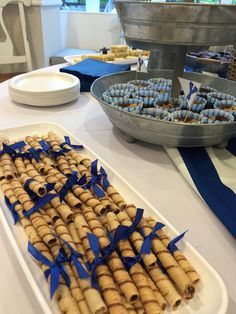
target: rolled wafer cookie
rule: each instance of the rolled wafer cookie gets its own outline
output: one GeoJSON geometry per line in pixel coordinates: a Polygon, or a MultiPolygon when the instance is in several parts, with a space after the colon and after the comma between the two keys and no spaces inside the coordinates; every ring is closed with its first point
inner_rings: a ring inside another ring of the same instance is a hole
{"type": "Polygon", "coordinates": [[[3,173],[5,178],[9,181],[10,181],[16,177],[16,169],[13,163],[9,154],[4,153],[1,157],[0,159],[2,170],[3,173]]]}
{"type": "Polygon", "coordinates": [[[17,157],[14,161],[14,164],[16,168],[17,172],[19,175],[27,173],[26,172],[26,171],[24,163],[22,158],[21,157],[17,157]]]}
{"type": "MultiPolygon", "coordinates": [[[[104,300],[108,308],[110,314],[126,314],[128,313],[123,303],[120,295],[113,280],[112,276],[107,266],[102,264],[97,266],[96,269],[97,281],[104,300]]],[[[84,225],[88,228],[87,224],[82,215],[80,217],[79,215],[76,217],[77,221],[77,231],[86,252],[87,257],[90,263],[92,263],[95,257],[93,252],[90,246],[89,241],[87,237],[87,233],[84,230],[84,225]]]]}
{"type": "MultiPolygon", "coordinates": [[[[51,246],[51,245],[55,244],[56,240],[54,235],[51,233],[51,229],[50,228],[41,216],[41,214],[37,212],[35,212],[29,218],[35,228],[39,234],[39,235],[47,245],[51,246]]],[[[21,184],[18,180],[14,179],[11,183],[11,187],[14,192],[14,193],[18,200],[22,205],[24,209],[26,212],[30,210],[34,205],[30,198],[23,188],[21,184]]]]}
{"type": "MultiPolygon", "coordinates": [[[[131,279],[129,274],[126,270],[120,258],[116,252],[113,252],[107,260],[107,263],[110,270],[120,289],[128,302],[132,303],[136,302],[139,298],[139,294],[136,287],[131,279]]],[[[101,223],[98,220],[92,208],[86,207],[82,207],[82,213],[90,229],[97,237],[102,251],[107,247],[110,243],[105,230],[101,223]]],[[[89,232],[89,229],[86,230],[89,232]]]]}
{"type": "MultiPolygon", "coordinates": [[[[181,251],[177,250],[175,251],[174,251],[173,255],[180,267],[183,269],[190,279],[193,284],[197,283],[200,279],[199,275],[192,265],[182,253],[181,251]]],[[[161,229],[162,230],[157,231],[157,233],[160,239],[164,244],[167,248],[171,240],[170,239],[165,232],[161,229]]],[[[152,228],[154,227],[156,223],[154,219],[151,217],[147,217],[149,218],[145,218],[145,219],[152,228]]]]}
{"type": "MultiPolygon", "coordinates": [[[[130,239],[130,240],[133,245],[137,251],[139,253],[140,253],[142,245],[143,245],[144,239],[140,233],[136,231],[135,231],[131,234],[130,239]]],[[[155,255],[151,252],[149,253],[151,254],[142,254],[141,256],[146,267],[148,269],[157,265],[157,260],[155,255]]],[[[132,221],[125,211],[122,211],[116,215],[121,225],[128,226],[132,225],[132,221]]]]}
{"type": "MultiPolygon", "coordinates": [[[[82,204],[80,200],[76,197],[75,196],[72,192],[68,191],[65,197],[65,200],[68,205],[72,207],[80,208],[82,204]]],[[[54,176],[49,174],[49,175],[45,176],[47,177],[45,178],[48,183],[52,183],[55,184],[54,189],[57,193],[59,193],[63,187],[64,185],[60,182],[58,178],[54,176]]]]}
{"type": "Polygon", "coordinates": [[[29,184],[28,185],[29,189],[35,193],[40,197],[41,197],[47,194],[47,190],[46,187],[34,179],[30,178],[27,174],[22,174],[20,177],[20,182],[24,185],[29,180],[31,180],[29,184]]]}
{"type": "MultiPolygon", "coordinates": [[[[150,286],[145,273],[141,265],[137,262],[131,267],[129,271],[132,278],[137,288],[142,302],[145,310],[147,313],[154,314],[163,313],[157,299],[156,298],[154,292],[150,286]]],[[[118,247],[123,257],[135,257],[135,254],[128,240],[120,240],[118,243],[118,247]]],[[[113,235],[120,224],[115,214],[110,212],[106,214],[107,220],[110,231],[113,235]]]]}
{"type": "MultiPolygon", "coordinates": [[[[168,274],[185,298],[189,299],[193,297],[195,289],[190,279],[179,265],[160,239],[154,238],[152,241],[152,251],[154,252],[161,263],[166,270],[168,274]]],[[[140,229],[141,227],[143,231],[145,236],[148,236],[152,229],[146,221],[142,218],[138,226],[140,229]]],[[[137,208],[133,205],[128,205],[125,210],[131,219],[133,220],[136,214],[137,208]]]]}

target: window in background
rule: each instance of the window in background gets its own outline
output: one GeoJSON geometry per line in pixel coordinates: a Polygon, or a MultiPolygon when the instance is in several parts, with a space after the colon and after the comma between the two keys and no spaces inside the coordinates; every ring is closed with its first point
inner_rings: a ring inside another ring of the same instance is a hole
{"type": "Polygon", "coordinates": [[[62,0],[62,4],[63,2],[61,9],[64,10],[78,11],[91,12],[106,12],[108,13],[114,11],[115,6],[114,5],[113,0],[62,0]]]}

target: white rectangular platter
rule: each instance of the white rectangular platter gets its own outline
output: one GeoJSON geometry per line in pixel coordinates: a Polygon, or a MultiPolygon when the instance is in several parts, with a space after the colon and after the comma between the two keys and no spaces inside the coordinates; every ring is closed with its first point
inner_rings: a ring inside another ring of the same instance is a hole
{"type": "MultiPolygon", "coordinates": [[[[23,277],[22,283],[28,297],[35,310],[36,314],[46,313],[47,314],[55,314],[59,313],[58,307],[54,301],[50,301],[49,296],[49,290],[45,279],[41,270],[32,259],[27,252],[27,239],[20,225],[14,225],[11,215],[5,204],[2,192],[0,195],[0,218],[5,232],[0,235],[5,236],[8,242],[14,251],[15,255],[15,263],[19,266],[19,276],[23,277]]],[[[178,246],[197,270],[201,277],[201,281],[197,286],[195,295],[193,299],[189,301],[184,301],[180,307],[173,312],[169,309],[164,313],[187,314],[192,314],[196,313],[207,314],[222,314],[226,313],[228,304],[228,297],[226,289],[222,280],[218,274],[208,263],[187,241],[183,240],[178,246]]],[[[19,139],[27,135],[42,135],[50,131],[57,133],[62,138],[66,135],[70,136],[72,144],[84,144],[85,150],[81,153],[87,155],[91,160],[98,159],[100,165],[104,167],[107,172],[109,181],[115,186],[128,203],[133,203],[138,207],[144,208],[144,216],[151,216],[166,224],[166,230],[170,237],[174,237],[184,230],[177,231],[162,215],[113,169],[109,164],[104,161],[83,143],[82,143],[69,132],[59,125],[52,123],[43,123],[39,124],[26,125],[7,129],[0,130],[0,138],[19,139]]]]}

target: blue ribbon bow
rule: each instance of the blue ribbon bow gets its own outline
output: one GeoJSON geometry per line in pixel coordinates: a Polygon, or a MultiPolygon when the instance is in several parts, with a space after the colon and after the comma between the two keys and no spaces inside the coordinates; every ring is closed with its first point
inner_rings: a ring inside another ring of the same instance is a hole
{"type": "Polygon", "coordinates": [[[0,151],[0,156],[5,153],[6,153],[13,157],[17,154],[16,150],[17,150],[21,151],[22,149],[26,144],[24,141],[19,141],[19,142],[9,145],[4,144],[6,143],[1,144],[3,145],[3,149],[4,150],[0,151]]]}
{"type": "Polygon", "coordinates": [[[106,259],[117,249],[116,244],[114,238],[109,230],[107,230],[107,235],[110,241],[110,243],[104,248],[102,254],[103,252],[103,256],[105,260],[106,259]]]}
{"type": "Polygon", "coordinates": [[[98,239],[94,234],[88,233],[87,232],[87,236],[90,244],[90,247],[95,257],[93,261],[89,265],[89,269],[91,272],[91,281],[92,285],[95,289],[99,289],[97,282],[96,273],[96,267],[102,264],[104,264],[105,260],[105,258],[101,256],[99,256],[100,248],[98,239]]]}
{"type": "Polygon", "coordinates": [[[142,261],[141,257],[139,256],[141,255],[137,255],[133,257],[128,257],[120,256],[121,259],[123,263],[128,271],[137,263],[141,263],[142,261]]]}
{"type": "Polygon", "coordinates": [[[159,222],[157,222],[154,227],[153,229],[147,237],[145,238],[140,251],[140,254],[150,254],[151,248],[151,243],[154,238],[159,236],[155,233],[159,230],[162,229],[165,225],[159,222]]]}
{"type": "Polygon", "coordinates": [[[50,143],[46,141],[42,140],[40,140],[39,143],[42,148],[46,154],[47,153],[50,152],[51,146],[50,148],[50,143]]]}
{"type": "Polygon", "coordinates": [[[86,180],[86,176],[84,173],[84,175],[80,177],[77,183],[78,185],[84,188],[84,185],[86,190],[86,185],[85,187],[86,183],[87,179],[86,180]]]}
{"type": "Polygon", "coordinates": [[[77,184],[78,177],[78,173],[75,171],[73,171],[73,172],[68,178],[65,184],[61,189],[59,193],[60,202],[61,200],[62,202],[65,198],[65,197],[69,190],[71,190],[75,184],[77,184]]]}
{"type": "Polygon", "coordinates": [[[100,179],[102,182],[102,186],[105,191],[107,191],[108,188],[110,184],[107,178],[107,174],[103,167],[101,167],[100,170],[100,179]]]}
{"type": "Polygon", "coordinates": [[[82,145],[78,145],[72,144],[70,139],[69,136],[64,136],[65,142],[60,145],[63,149],[66,144],[70,146],[71,148],[76,149],[84,149],[84,146],[82,145]]]}
{"type": "Polygon", "coordinates": [[[178,250],[177,246],[175,244],[183,238],[188,230],[186,230],[186,231],[176,237],[170,241],[167,248],[172,255],[176,250],[178,250]]]}
{"type": "Polygon", "coordinates": [[[32,158],[36,160],[38,163],[40,160],[40,153],[44,152],[43,151],[43,149],[37,149],[37,150],[32,147],[27,151],[30,153],[30,158],[32,158]]]}
{"type": "Polygon", "coordinates": [[[66,256],[63,250],[61,248],[55,262],[53,262],[48,259],[42,254],[33,246],[31,242],[28,242],[28,251],[36,260],[45,265],[49,267],[44,273],[46,278],[50,275],[51,275],[50,280],[50,298],[52,298],[59,285],[60,281],[60,273],[65,280],[67,287],[70,287],[70,279],[63,264],[63,263],[68,261],[66,256]]]}
{"type": "Polygon", "coordinates": [[[93,191],[98,198],[104,197],[105,195],[105,194],[102,190],[97,184],[101,183],[100,182],[100,178],[102,177],[98,174],[97,168],[98,160],[93,160],[91,164],[91,178],[89,182],[88,182],[86,186],[88,189],[91,188],[93,189],[93,191]]]}
{"type": "Polygon", "coordinates": [[[66,241],[60,238],[65,244],[69,249],[71,253],[69,257],[69,261],[70,263],[73,262],[76,268],[79,278],[84,279],[89,277],[89,275],[83,266],[79,261],[78,258],[83,258],[83,256],[78,252],[74,250],[70,244],[66,241]]]}
{"type": "Polygon", "coordinates": [[[41,198],[39,198],[39,199],[32,208],[28,211],[23,210],[23,213],[26,218],[29,218],[33,213],[38,211],[40,209],[45,205],[50,202],[53,198],[57,197],[57,194],[48,194],[46,195],[41,198]]]}
{"type": "Polygon", "coordinates": [[[136,229],[137,226],[140,222],[143,216],[144,209],[137,208],[136,214],[134,219],[132,223],[133,224],[129,226],[119,225],[115,232],[114,236],[114,240],[116,244],[118,241],[128,239],[131,235],[136,229]]]}
{"type": "Polygon", "coordinates": [[[11,204],[8,198],[5,195],[5,200],[6,204],[10,211],[12,215],[14,221],[14,225],[15,224],[19,221],[20,217],[18,213],[15,209],[15,206],[21,203],[18,202],[20,201],[17,201],[11,204]]]}

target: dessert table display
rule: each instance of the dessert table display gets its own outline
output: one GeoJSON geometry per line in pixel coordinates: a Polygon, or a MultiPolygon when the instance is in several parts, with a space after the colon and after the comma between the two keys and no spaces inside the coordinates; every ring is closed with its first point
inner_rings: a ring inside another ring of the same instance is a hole
{"type": "MultiPolygon", "coordinates": [[[[233,279],[236,275],[234,267],[235,256],[235,241],[217,218],[213,215],[202,201],[187,184],[173,165],[163,148],[140,142],[128,144],[117,130],[113,128],[109,121],[102,111],[96,100],[87,93],[81,93],[79,100],[59,107],[36,108],[18,104],[10,100],[7,87],[7,82],[0,84],[2,128],[14,127],[25,122],[25,124],[45,122],[44,124],[8,130],[1,133],[1,137],[9,137],[16,140],[28,135],[45,134],[49,131],[46,121],[51,121],[59,123],[71,131],[84,143],[90,147],[103,159],[109,164],[102,164],[108,172],[108,179],[112,179],[112,174],[109,169],[108,165],[123,177],[159,211],[160,220],[166,224],[172,223],[180,233],[189,229],[186,238],[209,262],[223,278],[229,295],[229,305],[227,313],[234,313],[236,298],[233,279]]],[[[29,263],[26,252],[16,259],[16,251],[9,243],[10,234],[3,231],[1,239],[2,244],[1,273],[1,312],[12,313],[17,309],[17,313],[42,313],[46,311],[36,305],[35,296],[41,284],[38,288],[32,285],[31,277],[32,273],[25,276],[22,268],[21,257],[29,263]],[[12,301],[11,282],[16,282],[19,287],[14,293],[14,297],[12,301]],[[10,257],[10,263],[5,263],[10,257]]],[[[221,293],[218,297],[214,288],[218,288],[218,283],[212,283],[211,289],[206,296],[209,304],[205,305],[198,302],[194,303],[194,299],[188,302],[189,310],[197,313],[205,306],[217,305],[215,309],[208,307],[208,312],[224,312],[227,305],[227,298],[224,293],[223,285],[219,285],[221,293]]],[[[201,266],[201,260],[190,256],[187,249],[187,254],[200,274],[200,285],[197,289],[196,295],[208,287],[208,271],[204,271],[201,266]]],[[[147,209],[150,205],[138,195],[136,199],[138,206],[142,206],[147,209]]],[[[69,134],[73,144],[77,144],[75,139],[69,134]]],[[[64,136],[67,131],[60,131],[60,137],[64,136]]],[[[180,313],[185,310],[184,306],[179,308],[180,313]]],[[[119,184],[116,189],[120,189],[123,195],[122,188],[119,184]]],[[[54,69],[48,68],[43,71],[49,71],[54,69]]],[[[61,129],[56,126],[57,133],[61,129]]],[[[177,235],[175,231],[170,236],[177,235]]],[[[37,303],[43,304],[43,299],[37,303]]],[[[47,302],[51,304],[47,295],[47,302]]],[[[43,276],[38,279],[44,280],[43,276]]],[[[48,293],[48,288],[44,287],[48,293]]]]}

